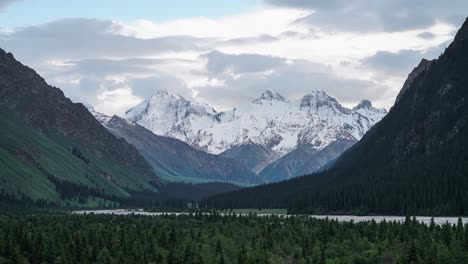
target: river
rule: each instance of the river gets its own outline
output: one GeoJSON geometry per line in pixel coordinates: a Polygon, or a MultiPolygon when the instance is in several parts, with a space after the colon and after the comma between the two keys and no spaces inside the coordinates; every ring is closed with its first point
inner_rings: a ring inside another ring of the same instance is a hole
{"type": "MultiPolygon", "coordinates": [[[[348,222],[352,221],[357,222],[364,222],[373,220],[376,222],[380,222],[384,220],[388,222],[403,222],[406,218],[403,216],[364,216],[342,215],[309,215],[309,217],[319,219],[334,219],[341,222],[348,222]]],[[[141,209],[134,210],[124,209],[115,209],[111,210],[86,210],[74,211],[71,213],[84,215],[85,214],[97,214],[120,215],[135,215],[156,216],[160,216],[165,214],[174,215],[186,215],[189,213],[181,212],[148,212],[141,209]]],[[[434,217],[434,222],[439,225],[446,223],[453,224],[457,224],[458,220],[458,217],[434,217]]],[[[417,221],[427,224],[430,224],[431,218],[430,216],[416,216],[417,221]]],[[[274,214],[277,216],[284,217],[289,217],[293,215],[285,214],[274,214]]],[[[463,216],[462,221],[464,224],[468,223],[468,218],[463,216]]],[[[259,216],[269,216],[273,214],[256,214],[259,216]]]]}

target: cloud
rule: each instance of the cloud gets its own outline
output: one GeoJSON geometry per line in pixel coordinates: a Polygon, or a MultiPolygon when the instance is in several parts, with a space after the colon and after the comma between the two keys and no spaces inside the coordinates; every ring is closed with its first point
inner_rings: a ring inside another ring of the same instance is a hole
{"type": "Polygon", "coordinates": [[[50,83],[63,89],[66,95],[76,101],[89,103],[94,106],[99,111],[111,114],[121,114],[129,108],[127,103],[120,102],[125,99],[124,95],[128,95],[129,101],[133,103],[148,98],[158,89],[164,89],[172,91],[186,97],[192,97],[192,92],[187,86],[185,82],[175,76],[162,71],[162,69],[171,68],[171,65],[178,65],[182,60],[164,59],[154,59],[135,58],[131,59],[89,59],[73,61],[64,61],[63,66],[54,68],[42,69],[47,73],[43,75],[50,83]]]}
{"type": "Polygon", "coordinates": [[[133,92],[138,96],[145,99],[149,98],[152,95],[159,89],[167,90],[180,95],[186,98],[192,98],[192,91],[189,89],[184,81],[174,76],[166,75],[161,75],[144,78],[136,78],[129,80],[129,86],[132,87],[133,92]]]}
{"type": "Polygon", "coordinates": [[[259,43],[268,43],[280,40],[276,37],[268,34],[262,34],[262,35],[251,37],[234,38],[219,42],[218,45],[245,45],[259,43]]]}
{"type": "Polygon", "coordinates": [[[50,59],[71,58],[80,59],[98,57],[104,58],[121,57],[135,57],[152,55],[167,52],[178,52],[190,50],[201,51],[208,40],[200,39],[189,36],[177,36],[142,39],[131,36],[127,36],[120,34],[122,27],[114,22],[106,20],[88,19],[77,18],[75,19],[65,19],[56,21],[43,25],[26,27],[18,29],[11,33],[0,35],[0,43],[4,48],[13,52],[26,61],[42,61],[50,59]]]}
{"type": "Polygon", "coordinates": [[[6,9],[7,6],[15,2],[22,1],[20,0],[0,0],[0,11],[1,11],[5,9],[6,9]]]}
{"type": "MultiPolygon", "coordinates": [[[[314,89],[322,89],[342,102],[351,105],[364,98],[373,100],[380,107],[390,107],[406,76],[420,54],[440,54],[440,50],[431,49],[450,38],[454,29],[449,25],[439,23],[435,26],[418,30],[392,33],[369,31],[367,35],[356,32],[327,32],[297,21],[309,13],[333,12],[335,6],[341,7],[343,1],[323,2],[318,11],[281,8],[265,6],[253,12],[213,19],[205,18],[186,18],[160,23],[146,20],[130,22],[76,18],[63,19],[40,25],[16,28],[0,33],[0,47],[14,53],[19,60],[38,71],[51,84],[61,88],[71,100],[91,103],[98,110],[108,114],[122,114],[128,105],[150,97],[156,89],[166,89],[188,98],[195,96],[220,109],[227,109],[254,98],[267,89],[274,89],[290,98],[297,98],[314,89]],[[396,71],[391,71],[386,62],[402,66],[396,71]],[[387,77],[392,78],[394,83],[383,82],[387,77]],[[402,70],[409,66],[408,72],[402,70]]],[[[355,19],[367,19],[357,15],[355,19]]]]}
{"type": "Polygon", "coordinates": [[[445,42],[437,46],[431,48],[427,50],[417,50],[409,49],[401,50],[397,52],[379,51],[373,55],[361,59],[361,64],[371,70],[375,71],[386,76],[405,76],[415,67],[416,67],[423,58],[431,60],[437,58],[444,50],[448,46],[449,42],[445,42]]]}
{"type": "Polygon", "coordinates": [[[303,11],[289,9],[267,8],[263,8],[246,13],[221,17],[216,19],[212,19],[204,17],[197,17],[178,19],[160,23],[148,20],[140,20],[133,23],[123,25],[123,32],[128,35],[135,36],[142,38],[155,38],[165,36],[190,35],[199,38],[212,38],[233,39],[252,38],[260,36],[276,36],[282,33],[284,29],[291,26],[291,22],[307,13],[303,11]]]}
{"type": "Polygon", "coordinates": [[[109,90],[105,91],[99,95],[98,100],[99,98],[99,103],[94,105],[97,111],[100,111],[100,109],[106,109],[106,111],[113,113],[124,114],[120,111],[123,109],[128,109],[142,102],[141,98],[136,97],[133,93],[132,88],[123,86],[117,89],[109,90]]]}
{"type": "Polygon", "coordinates": [[[225,69],[232,65],[235,65],[237,74],[232,74],[218,75],[219,81],[213,85],[200,86],[196,88],[199,92],[197,97],[208,102],[216,102],[215,107],[222,110],[229,109],[241,102],[249,101],[256,97],[264,91],[268,89],[272,89],[280,92],[285,92],[287,97],[292,98],[298,98],[315,89],[323,90],[336,98],[346,104],[352,105],[363,99],[380,99],[384,96],[388,95],[387,90],[389,88],[371,81],[345,78],[340,77],[329,67],[325,65],[311,62],[306,60],[291,60],[287,61],[282,58],[277,58],[268,56],[264,56],[260,59],[257,54],[255,61],[259,61],[263,60],[269,62],[255,69],[258,65],[251,66],[251,55],[246,54],[230,55],[217,52],[215,56],[207,56],[207,71],[211,73],[214,64],[214,69],[225,69]]]}
{"type": "Polygon", "coordinates": [[[401,50],[395,53],[386,51],[379,51],[375,54],[371,56],[365,58],[361,60],[364,66],[377,70],[386,74],[397,75],[402,75],[406,73],[409,73],[409,69],[413,68],[423,57],[422,52],[417,50],[401,50]]]}
{"type": "Polygon", "coordinates": [[[318,27],[324,30],[362,32],[383,31],[392,32],[426,28],[435,24],[439,21],[444,21],[448,23],[459,25],[466,16],[468,9],[468,1],[464,0],[452,0],[449,4],[443,1],[437,0],[382,0],[378,1],[358,0],[330,0],[326,1],[312,0],[266,0],[266,2],[275,5],[296,8],[306,8],[314,12],[297,21],[300,23],[306,23],[312,26],[318,27]]]}
{"type": "Polygon", "coordinates": [[[431,40],[435,38],[436,36],[436,35],[430,32],[423,32],[417,35],[417,36],[423,39],[431,40]]]}
{"type": "Polygon", "coordinates": [[[22,62],[33,67],[46,78],[48,82],[63,89],[66,95],[75,101],[85,102],[94,105],[97,109],[110,114],[119,114],[126,110],[128,103],[122,103],[126,96],[131,104],[149,96],[151,92],[159,88],[171,89],[185,95],[191,95],[190,90],[186,87],[185,83],[167,72],[174,70],[179,74],[183,72],[183,68],[186,61],[179,59],[162,58],[156,59],[151,57],[170,53],[193,52],[199,53],[211,50],[204,47],[215,41],[187,36],[175,36],[144,39],[132,36],[126,36],[121,33],[121,24],[106,20],[76,18],[59,20],[47,24],[14,29],[12,32],[0,34],[0,45],[5,49],[13,53],[22,62]]]}
{"type": "Polygon", "coordinates": [[[260,72],[268,71],[276,66],[284,64],[286,60],[284,58],[280,58],[272,56],[268,56],[255,54],[227,54],[217,51],[212,51],[212,52],[201,55],[201,58],[206,60],[206,68],[209,75],[214,77],[219,75],[233,73],[231,74],[236,74],[260,72]]]}
{"type": "Polygon", "coordinates": [[[69,65],[73,65],[68,72],[70,74],[74,73],[78,73],[83,75],[92,76],[103,76],[116,74],[135,73],[143,74],[151,72],[151,67],[159,65],[164,63],[164,61],[155,59],[135,58],[129,59],[89,59],[73,61],[66,61],[65,63],[69,65]]]}

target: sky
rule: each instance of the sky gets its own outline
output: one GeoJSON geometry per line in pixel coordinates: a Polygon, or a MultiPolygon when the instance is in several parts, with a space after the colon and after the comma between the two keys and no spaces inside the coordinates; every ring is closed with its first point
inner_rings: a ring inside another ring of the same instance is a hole
{"type": "Polygon", "coordinates": [[[236,1],[194,0],[152,1],[92,0],[0,0],[0,48],[13,53],[16,58],[42,75],[49,84],[59,87],[74,101],[91,104],[101,113],[122,115],[127,110],[151,96],[156,90],[163,89],[209,104],[219,111],[228,110],[238,105],[252,100],[269,88],[291,99],[298,99],[312,90],[323,90],[345,106],[352,107],[364,99],[371,100],[376,107],[389,109],[411,70],[423,59],[436,59],[450,43],[468,14],[468,1],[464,0],[374,0],[240,0],[236,1]]]}

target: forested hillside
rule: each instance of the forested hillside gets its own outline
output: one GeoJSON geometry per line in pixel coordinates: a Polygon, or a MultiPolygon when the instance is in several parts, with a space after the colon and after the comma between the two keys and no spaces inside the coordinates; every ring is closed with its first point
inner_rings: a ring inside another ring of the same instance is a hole
{"type": "Polygon", "coordinates": [[[281,183],[242,190],[234,193],[221,195],[208,200],[207,204],[214,207],[286,207],[295,213],[351,213],[449,215],[468,215],[468,65],[468,19],[457,34],[453,42],[439,58],[410,78],[395,104],[387,116],[366,134],[363,139],[342,155],[328,171],[281,183]]]}

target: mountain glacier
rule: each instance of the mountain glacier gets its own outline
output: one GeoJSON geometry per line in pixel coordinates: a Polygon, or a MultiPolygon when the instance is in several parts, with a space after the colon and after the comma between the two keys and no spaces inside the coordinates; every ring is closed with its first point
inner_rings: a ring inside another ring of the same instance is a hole
{"type": "Polygon", "coordinates": [[[135,123],[117,116],[111,117],[96,111],[91,105],[84,104],[90,113],[109,131],[117,137],[123,139],[134,146],[143,156],[154,169],[162,180],[170,182],[186,182],[190,183],[219,182],[231,183],[244,186],[261,184],[263,181],[240,161],[198,150],[183,142],[177,139],[156,135],[147,129],[135,123]]]}
{"type": "Polygon", "coordinates": [[[378,109],[373,107],[370,101],[364,100],[352,109],[344,107],[334,98],[319,90],[312,91],[298,100],[290,100],[276,92],[268,90],[255,99],[229,111],[218,112],[212,107],[194,100],[190,100],[164,90],[158,90],[152,97],[127,111],[123,118],[138,123],[158,135],[167,136],[181,140],[196,148],[214,154],[219,154],[255,164],[245,164],[253,171],[258,173],[274,161],[304,145],[316,152],[323,150],[332,143],[337,141],[356,142],[377,122],[381,120],[388,112],[384,109],[378,109]],[[261,158],[253,163],[256,153],[262,153],[261,158]]]}
{"type": "Polygon", "coordinates": [[[167,136],[179,139],[193,146],[214,154],[219,154],[231,148],[253,142],[279,153],[286,154],[302,144],[311,144],[317,149],[322,149],[339,138],[343,138],[359,140],[370,127],[381,119],[388,111],[374,108],[370,102],[365,100],[352,109],[345,108],[324,92],[316,90],[304,96],[299,100],[288,100],[276,92],[268,90],[255,100],[229,111],[219,112],[208,105],[189,100],[164,90],[159,90],[148,100],[127,111],[124,117],[145,127],[158,135],[167,136]]]}

